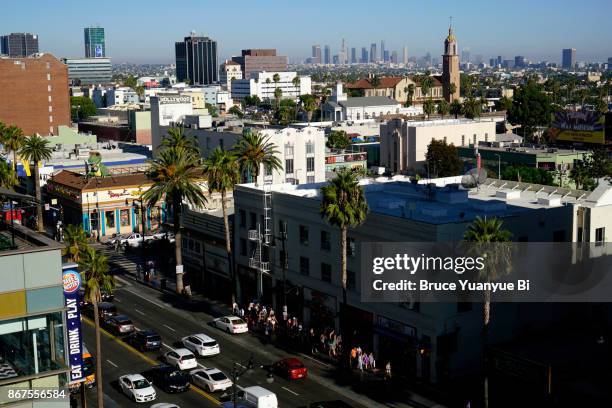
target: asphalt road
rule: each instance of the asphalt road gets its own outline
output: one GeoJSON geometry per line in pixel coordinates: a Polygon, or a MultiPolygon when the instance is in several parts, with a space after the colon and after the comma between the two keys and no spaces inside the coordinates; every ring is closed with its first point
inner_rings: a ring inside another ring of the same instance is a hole
{"type": "MultiPolygon", "coordinates": [[[[264,345],[257,339],[248,334],[232,335],[221,331],[209,325],[213,317],[201,312],[182,310],[172,303],[172,298],[157,291],[134,282],[120,278],[115,294],[115,304],[120,313],[128,315],[138,328],[152,328],[160,334],[164,345],[159,352],[139,352],[126,345],[122,340],[105,333],[102,337],[103,366],[105,394],[120,406],[137,406],[122,395],[117,385],[117,380],[120,375],[131,373],[140,373],[157,363],[161,355],[176,345],[180,338],[190,334],[201,333],[207,334],[217,340],[221,348],[221,355],[197,360],[202,366],[215,367],[229,375],[235,361],[243,367],[252,355],[256,363],[266,366],[279,359],[290,355],[270,345],[264,345]]],[[[273,383],[267,383],[267,370],[258,367],[251,373],[244,374],[238,381],[238,385],[243,387],[259,385],[276,393],[281,408],[306,406],[311,402],[326,400],[342,400],[355,407],[373,406],[351,399],[350,393],[345,393],[332,383],[326,364],[297,355],[309,368],[309,378],[291,382],[275,375],[273,383]]],[[[182,408],[189,407],[208,407],[217,406],[219,400],[229,398],[228,394],[219,393],[209,394],[192,386],[192,390],[186,393],[169,395],[159,389],[156,402],[175,402],[182,408]]],[[[95,349],[94,331],[92,326],[84,324],[84,340],[91,352],[95,349]]],[[[92,401],[96,391],[90,390],[88,400],[92,401]]]]}

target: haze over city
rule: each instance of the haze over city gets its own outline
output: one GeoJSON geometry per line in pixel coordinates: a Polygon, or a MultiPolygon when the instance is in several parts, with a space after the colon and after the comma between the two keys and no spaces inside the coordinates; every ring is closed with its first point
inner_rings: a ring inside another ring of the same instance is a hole
{"type": "Polygon", "coordinates": [[[17,2],[4,3],[0,23],[3,32],[33,32],[40,36],[40,49],[58,56],[75,57],[82,55],[82,27],[97,24],[106,28],[108,54],[114,62],[155,63],[169,63],[174,61],[174,44],[192,31],[210,36],[219,43],[219,57],[223,59],[238,54],[245,48],[276,48],[281,55],[288,55],[291,62],[300,62],[310,55],[311,44],[329,44],[334,52],[338,50],[342,37],[346,38],[349,47],[360,47],[384,40],[388,49],[401,51],[406,45],[411,56],[421,56],[429,52],[435,57],[442,53],[441,43],[452,14],[460,49],[469,48],[472,56],[482,54],[485,59],[501,54],[505,56],[522,55],[531,60],[560,61],[560,49],[570,47],[578,49],[576,59],[583,61],[603,61],[612,53],[608,44],[593,39],[612,38],[612,27],[609,23],[612,3],[605,0],[597,0],[589,3],[544,1],[535,3],[528,0],[494,3],[477,0],[466,2],[441,1],[429,4],[385,0],[372,3],[363,0],[328,2],[317,0],[301,5],[275,0],[260,1],[246,12],[242,4],[234,3],[188,0],[176,5],[148,4],[141,1],[130,2],[111,0],[104,2],[58,1],[34,1],[31,7],[23,7],[17,2]]]}

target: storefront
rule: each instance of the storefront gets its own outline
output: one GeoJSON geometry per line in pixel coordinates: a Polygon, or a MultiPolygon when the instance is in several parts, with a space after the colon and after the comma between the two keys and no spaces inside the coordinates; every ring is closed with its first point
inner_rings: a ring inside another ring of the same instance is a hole
{"type": "Polygon", "coordinates": [[[88,235],[102,238],[114,235],[142,231],[142,225],[144,221],[147,231],[156,230],[165,220],[165,206],[162,201],[153,207],[149,207],[141,201],[141,196],[153,184],[144,173],[136,173],[104,177],[87,177],[81,174],[63,170],[47,181],[47,191],[50,197],[57,198],[64,211],[64,224],[81,224],[88,235]]]}

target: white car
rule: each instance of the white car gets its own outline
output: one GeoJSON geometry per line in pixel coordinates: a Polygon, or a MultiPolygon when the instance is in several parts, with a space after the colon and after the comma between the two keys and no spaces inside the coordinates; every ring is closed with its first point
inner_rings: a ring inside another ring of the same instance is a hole
{"type": "Polygon", "coordinates": [[[229,333],[235,334],[248,332],[248,326],[246,322],[239,317],[231,316],[224,316],[213,320],[213,325],[218,328],[224,330],[229,333]]]}
{"type": "Polygon", "coordinates": [[[155,404],[154,404],[149,408],[181,408],[177,405],[172,403],[159,403],[155,404]]]}
{"type": "Polygon", "coordinates": [[[154,401],[156,398],[156,392],[151,383],[140,374],[130,374],[119,377],[119,382],[122,392],[136,402],[145,402],[154,401]]]}
{"type": "Polygon", "coordinates": [[[210,368],[200,369],[202,368],[190,371],[190,379],[193,384],[209,392],[224,391],[233,385],[232,381],[222,372],[215,368],[210,368]]]}
{"type": "Polygon", "coordinates": [[[197,363],[195,355],[189,350],[185,348],[178,348],[165,353],[164,358],[166,362],[170,365],[174,366],[181,370],[189,370],[193,369],[197,367],[197,363]]]}
{"type": "Polygon", "coordinates": [[[220,353],[220,347],[218,343],[212,338],[204,334],[195,334],[193,335],[187,336],[181,339],[183,346],[191,351],[198,356],[209,356],[216,355],[220,353]]]}

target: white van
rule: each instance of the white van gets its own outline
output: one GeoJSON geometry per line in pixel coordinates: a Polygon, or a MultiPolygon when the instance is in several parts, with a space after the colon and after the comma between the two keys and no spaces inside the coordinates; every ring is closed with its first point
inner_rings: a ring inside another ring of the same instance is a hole
{"type": "Polygon", "coordinates": [[[278,401],[275,393],[264,388],[259,386],[253,386],[245,388],[238,393],[240,400],[244,401],[256,408],[278,408],[278,401]]]}

